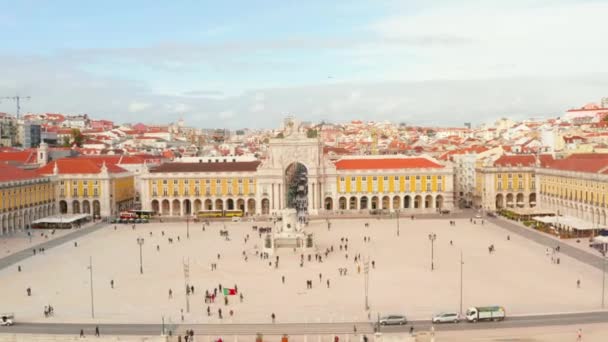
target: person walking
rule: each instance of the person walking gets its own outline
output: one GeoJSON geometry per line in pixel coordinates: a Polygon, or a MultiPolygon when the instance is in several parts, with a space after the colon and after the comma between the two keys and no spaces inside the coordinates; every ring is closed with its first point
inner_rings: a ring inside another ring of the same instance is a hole
{"type": "Polygon", "coordinates": [[[583,341],[582,340],[582,329],[579,328],[577,331],[577,342],[583,341]]]}
{"type": "Polygon", "coordinates": [[[275,323],[275,317],[276,319],[275,313],[272,313],[271,315],[272,323],[275,323]]]}
{"type": "Polygon", "coordinates": [[[327,288],[330,288],[330,281],[328,278],[326,282],[327,284],[327,288]]]}
{"type": "Polygon", "coordinates": [[[84,332],[82,328],[80,331],[80,338],[85,338],[84,332]]]}
{"type": "Polygon", "coordinates": [[[100,331],[98,326],[96,326],[95,331],[95,335],[96,337],[100,337],[100,331]]]}
{"type": "Polygon", "coordinates": [[[285,284],[285,277],[283,274],[282,279],[282,283],[285,284]]]}
{"type": "Polygon", "coordinates": [[[111,288],[114,289],[114,281],[113,278],[110,282],[111,288]]]}
{"type": "Polygon", "coordinates": [[[580,279],[577,279],[577,288],[581,288],[580,287],[581,282],[580,279]]]}
{"type": "Polygon", "coordinates": [[[169,289],[168,293],[169,297],[169,299],[172,299],[173,297],[172,293],[172,289],[169,289]]]}

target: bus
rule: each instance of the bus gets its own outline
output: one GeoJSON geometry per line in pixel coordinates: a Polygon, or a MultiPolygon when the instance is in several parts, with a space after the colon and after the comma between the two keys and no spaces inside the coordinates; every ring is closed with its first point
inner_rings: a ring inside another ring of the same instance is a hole
{"type": "Polygon", "coordinates": [[[224,213],[224,217],[242,217],[243,215],[243,211],[241,210],[225,210],[224,213]]]}
{"type": "Polygon", "coordinates": [[[123,220],[137,219],[138,217],[134,212],[130,211],[122,211],[124,212],[120,212],[120,219],[123,220]]]}
{"type": "Polygon", "coordinates": [[[221,217],[223,216],[223,211],[221,210],[211,210],[207,211],[199,211],[196,215],[200,218],[221,217]]]}
{"type": "Polygon", "coordinates": [[[155,214],[155,212],[150,210],[131,210],[128,212],[133,213],[136,215],[136,218],[144,219],[148,219],[152,218],[155,214]]]}
{"type": "Polygon", "coordinates": [[[216,217],[214,218],[227,217],[242,217],[243,215],[243,211],[241,210],[208,210],[206,211],[200,211],[197,213],[197,217],[200,218],[209,218],[216,217]]]}

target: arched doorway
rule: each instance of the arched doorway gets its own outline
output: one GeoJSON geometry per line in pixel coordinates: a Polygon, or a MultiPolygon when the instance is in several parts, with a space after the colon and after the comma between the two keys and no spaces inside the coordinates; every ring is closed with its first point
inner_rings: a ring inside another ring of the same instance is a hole
{"type": "Polygon", "coordinates": [[[197,214],[198,212],[202,210],[202,203],[200,199],[195,199],[194,202],[193,214],[197,214]]]}
{"type": "Polygon", "coordinates": [[[382,209],[384,210],[388,210],[390,206],[390,200],[389,196],[384,196],[382,199],[382,209]]]}
{"type": "Polygon", "coordinates": [[[213,210],[213,203],[211,199],[206,199],[204,202],[204,210],[208,210],[207,211],[213,210]]]}
{"type": "Polygon", "coordinates": [[[524,202],[524,197],[523,193],[518,193],[516,196],[516,203],[517,207],[524,207],[525,203],[524,202]]]}
{"type": "Polygon", "coordinates": [[[287,166],[284,173],[285,177],[285,184],[284,188],[287,207],[296,209],[297,215],[300,216],[306,215],[308,210],[308,169],[302,163],[294,162],[287,166]]]}
{"type": "Polygon", "coordinates": [[[359,208],[362,210],[368,209],[368,200],[367,196],[362,196],[360,199],[360,204],[359,208]]]}
{"type": "Polygon", "coordinates": [[[356,197],[355,196],[351,196],[349,200],[349,210],[357,210],[357,202],[358,202],[356,197]]]}
{"type": "Polygon", "coordinates": [[[169,215],[170,213],[170,204],[169,200],[166,199],[162,201],[161,211],[162,209],[162,215],[169,215]]]}
{"type": "Polygon", "coordinates": [[[79,214],[80,212],[80,203],[76,200],[75,199],[72,203],[72,208],[73,206],[72,212],[75,214],[79,214]]]}
{"type": "Polygon", "coordinates": [[[496,197],[495,203],[496,209],[500,209],[504,208],[504,196],[501,194],[497,194],[496,197]]]}
{"type": "Polygon", "coordinates": [[[401,200],[400,196],[394,196],[393,199],[393,209],[396,210],[400,209],[401,207],[401,200]]]}
{"type": "MultiPolygon", "coordinates": [[[[93,203],[93,215],[97,217],[100,217],[100,203],[98,200],[94,200],[93,203]]],[[[157,212],[158,210],[158,202],[156,202],[157,206],[157,212]]]]}
{"type": "Polygon", "coordinates": [[[443,196],[441,195],[437,195],[435,201],[435,207],[439,210],[441,210],[443,207],[443,196]]]}
{"type": "Polygon", "coordinates": [[[250,215],[254,215],[256,210],[256,206],[255,199],[251,199],[253,198],[249,199],[248,198],[247,205],[247,213],[250,215]]]}
{"type": "Polygon", "coordinates": [[[404,196],[404,206],[402,206],[406,209],[409,209],[411,206],[411,197],[409,195],[405,195],[407,196],[404,196]]]}
{"type": "Polygon", "coordinates": [[[90,202],[88,200],[84,200],[82,204],[82,210],[84,214],[89,214],[91,213],[90,202]]]}
{"type": "Polygon", "coordinates": [[[530,195],[529,193],[529,206],[531,207],[535,207],[536,205],[536,195],[535,193],[531,193],[530,195]]]}
{"type": "Polygon", "coordinates": [[[244,214],[246,211],[245,204],[245,200],[243,199],[237,199],[236,206],[237,210],[241,210],[244,214]]]}
{"type": "Polygon", "coordinates": [[[340,197],[339,200],[339,209],[341,210],[345,210],[347,209],[347,205],[346,198],[344,197],[340,197]]]}
{"type": "Polygon", "coordinates": [[[416,195],[414,199],[414,208],[417,209],[421,208],[422,202],[422,197],[420,195],[416,195]]]}
{"type": "Polygon", "coordinates": [[[508,193],[506,197],[507,207],[513,208],[514,204],[514,197],[512,193],[508,193]]]}
{"type": "Polygon", "coordinates": [[[153,212],[158,213],[159,213],[160,209],[158,200],[153,200],[151,203],[151,207],[153,212]]]}
{"type": "Polygon", "coordinates": [[[262,214],[264,215],[268,215],[270,211],[270,203],[268,198],[263,198],[261,202],[262,208],[262,214]]]}
{"type": "Polygon", "coordinates": [[[175,199],[172,203],[172,215],[175,216],[181,216],[181,205],[179,200],[175,199]]]}
{"type": "Polygon", "coordinates": [[[216,199],[215,202],[215,210],[224,210],[223,202],[222,199],[216,199]]]}
{"type": "Polygon", "coordinates": [[[192,214],[192,207],[190,199],[186,199],[183,201],[183,205],[184,215],[188,216],[192,214]]]}
{"type": "Polygon", "coordinates": [[[333,210],[333,199],[330,197],[326,197],[324,203],[325,210],[333,210]]]}
{"type": "Polygon", "coordinates": [[[431,208],[432,206],[432,197],[431,195],[427,195],[426,197],[425,195],[425,208],[431,208]]]}
{"type": "Polygon", "coordinates": [[[378,209],[379,205],[379,200],[377,196],[373,196],[371,200],[371,209],[373,210],[378,209]]]}
{"type": "Polygon", "coordinates": [[[229,210],[235,210],[234,204],[234,200],[232,199],[227,199],[226,204],[226,209],[229,210]]]}
{"type": "Polygon", "coordinates": [[[68,210],[68,206],[66,201],[63,200],[59,202],[60,212],[62,214],[67,214],[68,210]]]}

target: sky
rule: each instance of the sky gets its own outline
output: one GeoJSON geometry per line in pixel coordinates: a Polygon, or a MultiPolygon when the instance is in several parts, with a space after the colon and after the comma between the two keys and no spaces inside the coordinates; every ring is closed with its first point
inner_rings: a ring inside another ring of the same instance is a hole
{"type": "MultiPolygon", "coordinates": [[[[22,102],[22,112],[84,114],[121,123],[170,123],[182,119],[190,126],[205,128],[274,128],[288,114],[304,121],[346,122],[352,120],[385,120],[416,125],[461,126],[466,122],[481,123],[503,118],[558,117],[566,110],[608,97],[607,42],[605,20],[608,15],[608,0],[317,0],[169,1],[88,1],[0,0],[0,97],[20,95],[32,97],[22,102]]],[[[15,113],[15,102],[6,99],[0,101],[0,112],[15,113]]]]}

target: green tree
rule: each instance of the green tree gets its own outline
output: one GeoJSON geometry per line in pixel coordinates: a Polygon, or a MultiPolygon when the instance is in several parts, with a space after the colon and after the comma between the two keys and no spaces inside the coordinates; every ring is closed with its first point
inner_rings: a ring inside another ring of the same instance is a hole
{"type": "Polygon", "coordinates": [[[65,147],[69,147],[70,145],[70,137],[68,136],[64,136],[63,139],[63,144],[61,144],[65,147]]]}
{"type": "Polygon", "coordinates": [[[317,138],[318,136],[318,131],[315,129],[308,129],[307,132],[307,138],[317,138]]]}
{"type": "Polygon", "coordinates": [[[71,131],[71,135],[73,143],[77,145],[75,146],[81,147],[84,141],[84,137],[80,131],[79,129],[72,129],[71,131]]]}

